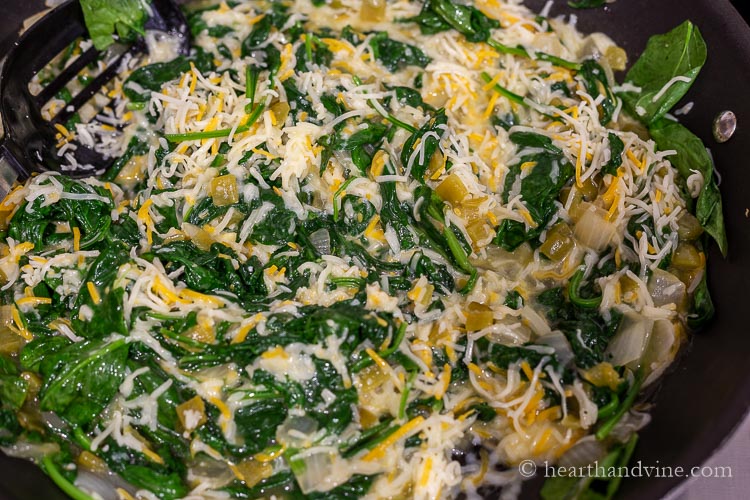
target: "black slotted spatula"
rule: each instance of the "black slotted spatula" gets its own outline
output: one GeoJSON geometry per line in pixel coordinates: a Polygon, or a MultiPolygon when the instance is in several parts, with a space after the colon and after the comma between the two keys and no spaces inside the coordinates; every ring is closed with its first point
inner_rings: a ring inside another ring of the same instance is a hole
{"type": "MultiPolygon", "coordinates": [[[[29,82],[78,38],[89,38],[79,1],[70,0],[50,12],[26,31],[15,44],[7,56],[0,79],[0,108],[5,136],[0,143],[0,199],[4,198],[17,179],[25,180],[34,172],[61,171],[62,158],[57,155],[57,124],[63,124],[107,83],[119,73],[124,58],[144,52],[147,45],[141,38],[129,45],[96,77],[92,80],[57,114],[49,122],[42,117],[41,109],[85,67],[98,59],[101,54],[94,46],[82,53],[36,95],[29,90],[29,82]]],[[[180,52],[186,56],[189,50],[189,29],[181,11],[173,0],[153,0],[151,4],[152,13],[145,25],[146,29],[166,32],[180,37],[180,52]]],[[[66,170],[64,174],[75,177],[88,176],[104,170],[114,161],[79,143],[72,153],[79,165],[91,165],[95,169],[66,170]]]]}

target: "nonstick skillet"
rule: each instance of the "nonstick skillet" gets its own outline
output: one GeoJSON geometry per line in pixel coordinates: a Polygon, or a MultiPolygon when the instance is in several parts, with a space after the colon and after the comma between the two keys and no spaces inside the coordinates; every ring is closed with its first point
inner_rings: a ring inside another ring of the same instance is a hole
{"type": "MultiPolygon", "coordinates": [[[[724,260],[714,247],[709,256],[710,287],[717,311],[716,318],[705,330],[693,336],[691,344],[673,370],[665,377],[653,399],[652,421],[642,432],[632,463],[689,468],[702,463],[726,441],[750,407],[750,28],[727,0],[618,0],[604,9],[571,10],[563,0],[557,0],[550,14],[576,14],[582,32],[603,31],[625,48],[633,62],[643,49],[650,34],[664,33],[688,18],[698,25],[709,47],[708,61],[684,102],[694,101],[695,105],[682,122],[703,139],[711,150],[722,179],[721,185],[730,254],[724,260]],[[729,142],[720,144],[712,138],[712,123],[718,113],[731,109],[738,118],[738,130],[729,142]]],[[[66,496],[32,463],[0,456],[0,499],[62,499],[66,496]]],[[[2,0],[0,7],[0,58],[12,44],[23,21],[43,8],[44,0],[2,0]]],[[[685,479],[678,477],[641,478],[624,479],[619,494],[619,498],[658,499],[679,486],[685,479]]],[[[539,480],[524,487],[523,497],[538,497],[539,480]]],[[[544,6],[546,0],[527,0],[527,4],[538,10],[544,6]]],[[[741,473],[741,464],[721,464],[733,466],[735,478],[741,473]]]]}

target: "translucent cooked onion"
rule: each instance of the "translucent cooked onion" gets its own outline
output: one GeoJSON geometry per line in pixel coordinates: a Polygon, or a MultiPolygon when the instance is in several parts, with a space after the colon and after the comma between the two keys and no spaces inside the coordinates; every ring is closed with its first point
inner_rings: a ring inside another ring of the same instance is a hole
{"type": "Polygon", "coordinates": [[[611,438],[618,441],[623,442],[630,438],[630,436],[644,427],[650,422],[651,418],[649,414],[645,412],[635,411],[627,412],[610,433],[611,438]]]}
{"type": "Polygon", "coordinates": [[[606,351],[606,359],[610,361],[614,366],[627,366],[631,368],[637,368],[640,363],[642,357],[649,340],[654,324],[654,320],[645,317],[637,313],[629,312],[624,316],[621,324],[606,351]]]}
{"type": "Polygon", "coordinates": [[[201,454],[197,456],[194,462],[189,465],[189,479],[197,481],[203,484],[209,483],[212,488],[220,488],[228,484],[235,479],[235,475],[226,462],[214,459],[201,454]]]}
{"type": "Polygon", "coordinates": [[[323,492],[328,491],[348,481],[353,472],[339,457],[335,450],[329,447],[320,447],[307,450],[291,458],[291,469],[300,488],[305,495],[314,491],[323,492]]]}
{"type": "Polygon", "coordinates": [[[644,383],[646,385],[657,379],[672,362],[676,351],[675,343],[677,339],[675,327],[670,320],[658,320],[655,323],[647,346],[642,357],[642,365],[647,371],[648,375],[644,383]]]}
{"type": "Polygon", "coordinates": [[[557,465],[564,467],[584,467],[597,461],[602,459],[607,454],[607,450],[603,443],[595,439],[593,435],[582,439],[561,456],[557,465]]]}
{"type": "Polygon", "coordinates": [[[304,416],[289,416],[281,426],[277,429],[276,438],[278,442],[285,445],[289,448],[302,448],[310,445],[312,440],[311,437],[317,432],[318,426],[317,422],[310,417],[304,416]]]}
{"type": "Polygon", "coordinates": [[[119,500],[120,497],[117,492],[115,484],[111,481],[109,477],[98,475],[85,470],[79,470],[74,483],[76,487],[92,496],[106,500],[119,500]]]}
{"type": "Polygon", "coordinates": [[[538,336],[542,337],[550,334],[551,330],[547,322],[533,307],[526,306],[522,309],[521,316],[522,318],[527,321],[530,327],[538,336]]]}
{"type": "Polygon", "coordinates": [[[498,246],[492,245],[486,248],[483,256],[472,259],[472,263],[476,266],[491,269],[500,276],[512,280],[518,279],[524,268],[533,258],[533,252],[531,248],[528,244],[523,244],[511,253],[498,246]]]}
{"type": "Polygon", "coordinates": [[[659,307],[668,304],[675,304],[679,307],[683,304],[686,297],[686,288],[684,283],[676,276],[666,271],[657,268],[653,272],[648,281],[648,289],[653,299],[654,306],[659,307]]]}
{"type": "Polygon", "coordinates": [[[576,223],[574,230],[575,237],[583,244],[590,248],[599,252],[603,251],[610,243],[616,233],[617,226],[606,219],[607,211],[590,204],[582,203],[580,220],[576,223]]]}
{"type": "Polygon", "coordinates": [[[41,460],[45,456],[55,454],[60,451],[59,445],[55,443],[32,443],[20,441],[10,446],[4,447],[1,448],[4,453],[11,457],[29,459],[37,461],[41,460]]]}
{"type": "Polygon", "coordinates": [[[562,332],[556,329],[549,334],[539,338],[537,343],[549,346],[553,348],[559,361],[562,366],[566,366],[573,360],[575,356],[572,350],[572,348],[568,340],[562,332]]]}
{"type": "Polygon", "coordinates": [[[320,229],[310,234],[310,240],[312,244],[316,250],[320,255],[331,255],[331,243],[329,231],[325,229],[320,229]]]}

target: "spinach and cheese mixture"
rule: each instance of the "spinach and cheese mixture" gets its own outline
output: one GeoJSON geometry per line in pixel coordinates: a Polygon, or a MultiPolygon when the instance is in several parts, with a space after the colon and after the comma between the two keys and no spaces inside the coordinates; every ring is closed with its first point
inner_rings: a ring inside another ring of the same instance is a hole
{"type": "MultiPolygon", "coordinates": [[[[191,54],[174,57],[169,42],[149,33],[150,59],[132,59],[88,111],[60,127],[60,156],[86,144],[117,158],[103,175],[80,180],[44,172],[15,187],[0,206],[2,307],[0,313],[0,441],[6,454],[33,459],[72,498],[475,498],[517,494],[522,483],[517,464],[626,464],[649,414],[640,392],[659,378],[688,339],[714,313],[706,282],[706,248],[710,238],[726,249],[721,203],[710,156],[701,142],[668,113],[692,84],[706,58],[706,45],[691,22],[654,37],[624,78],[627,55],[604,34],[581,35],[570,19],[533,13],[517,1],[383,0],[189,2],[184,8],[193,37],[191,54]]],[[[557,478],[544,483],[543,497],[613,495],[620,480],[557,478]]],[[[119,1],[88,16],[129,16],[129,37],[137,35],[150,9],[148,2],[119,1]]],[[[87,48],[84,40],[62,56],[61,68],[87,48]]],[[[70,90],[47,106],[66,106],[70,90]]]]}

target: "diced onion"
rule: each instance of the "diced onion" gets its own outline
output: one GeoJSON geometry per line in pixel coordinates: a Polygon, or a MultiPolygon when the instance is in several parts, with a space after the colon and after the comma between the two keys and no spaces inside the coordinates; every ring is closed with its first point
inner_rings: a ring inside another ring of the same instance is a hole
{"type": "Polygon", "coordinates": [[[624,316],[620,327],[607,348],[606,355],[607,359],[615,366],[627,366],[631,368],[637,368],[640,363],[641,358],[648,343],[650,335],[654,325],[654,320],[645,317],[635,312],[628,312],[624,316]]]}
{"type": "Polygon", "coordinates": [[[653,272],[648,281],[648,289],[653,299],[654,306],[659,307],[668,304],[682,305],[686,296],[686,288],[684,283],[676,276],[666,271],[657,268],[653,272]]]}
{"type": "Polygon", "coordinates": [[[521,317],[528,322],[530,327],[538,336],[542,337],[550,334],[551,330],[547,322],[536,310],[526,305],[521,312],[521,317]]]}
{"type": "Polygon", "coordinates": [[[329,231],[325,229],[320,229],[310,234],[310,240],[312,244],[316,250],[320,255],[331,255],[331,243],[329,231]]]}
{"type": "Polygon", "coordinates": [[[289,448],[301,448],[310,445],[312,435],[316,433],[318,426],[316,421],[310,417],[304,416],[290,416],[285,421],[277,430],[276,434],[276,438],[278,442],[285,445],[289,448]]]}
{"type": "Polygon", "coordinates": [[[549,334],[539,338],[537,343],[549,346],[555,350],[556,356],[562,366],[567,366],[575,357],[570,344],[568,340],[562,332],[556,329],[549,334]]]}
{"type": "Polygon", "coordinates": [[[458,175],[454,173],[451,173],[436,187],[435,192],[440,198],[454,206],[460,204],[470,194],[464,183],[458,175]]]}
{"type": "Polygon", "coordinates": [[[7,455],[11,457],[29,459],[37,461],[41,460],[44,456],[57,454],[60,450],[59,445],[55,443],[33,443],[20,441],[10,446],[2,447],[2,451],[7,455]]]}
{"type": "Polygon", "coordinates": [[[273,474],[273,467],[271,463],[267,462],[261,462],[252,458],[243,461],[236,465],[236,469],[247,487],[251,488],[258,484],[261,481],[269,477],[273,474]]]}
{"type": "Polygon", "coordinates": [[[576,224],[574,229],[574,233],[578,241],[590,248],[599,252],[603,251],[611,242],[616,232],[616,225],[606,220],[607,212],[599,208],[589,204],[587,207],[582,209],[580,218],[576,224]]]}
{"type": "Polygon", "coordinates": [[[675,347],[676,335],[675,327],[671,321],[667,320],[659,320],[655,322],[649,342],[644,352],[641,365],[647,370],[648,375],[644,383],[646,385],[657,379],[672,362],[676,351],[675,347]]]}
{"type": "Polygon", "coordinates": [[[96,498],[100,498],[103,500],[118,500],[119,496],[116,491],[116,488],[108,474],[104,476],[80,469],[77,474],[74,485],[81,490],[96,498]]]}
{"type": "MultiPolygon", "coordinates": [[[[0,354],[10,355],[18,353],[26,343],[26,340],[8,327],[13,324],[12,313],[13,305],[2,305],[0,308],[0,354]]],[[[2,280],[0,280],[0,284],[2,284],[2,280]]]]}
{"type": "Polygon", "coordinates": [[[291,467],[300,488],[305,495],[314,491],[323,492],[328,491],[346,482],[351,476],[352,472],[330,447],[320,447],[313,449],[307,450],[291,458],[291,467]]]}
{"type": "Polygon", "coordinates": [[[593,438],[592,436],[582,439],[561,456],[557,464],[562,467],[584,467],[597,461],[602,459],[607,454],[607,450],[603,443],[593,438]]]}
{"type": "Polygon", "coordinates": [[[580,380],[576,380],[573,385],[573,393],[578,402],[580,424],[582,428],[586,429],[592,426],[596,422],[598,415],[598,407],[588,396],[580,380]]]}
{"type": "Polygon", "coordinates": [[[209,483],[213,488],[220,488],[228,484],[236,478],[234,473],[226,462],[214,459],[204,454],[198,454],[196,458],[190,465],[190,479],[195,480],[203,484],[209,483]]]}
{"type": "Polygon", "coordinates": [[[232,175],[222,175],[211,180],[209,193],[212,198],[214,205],[222,207],[231,205],[237,203],[239,200],[239,192],[236,178],[232,175]]]}

